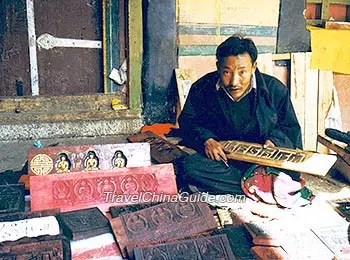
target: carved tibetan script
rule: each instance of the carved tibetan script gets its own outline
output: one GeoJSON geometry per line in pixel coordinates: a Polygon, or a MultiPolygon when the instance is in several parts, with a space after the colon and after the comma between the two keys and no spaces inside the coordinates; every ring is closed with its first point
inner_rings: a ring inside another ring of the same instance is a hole
{"type": "Polygon", "coordinates": [[[138,134],[128,137],[129,142],[146,142],[150,144],[151,148],[151,155],[152,159],[153,159],[159,163],[167,163],[172,162],[177,159],[183,157],[187,155],[188,154],[177,147],[177,146],[171,143],[165,139],[149,131],[146,132],[138,134]]]}
{"type": "Polygon", "coordinates": [[[73,240],[77,240],[84,239],[106,233],[111,232],[109,222],[107,218],[98,208],[94,207],[94,208],[85,209],[81,210],[62,213],[57,216],[57,218],[62,227],[65,234],[69,239],[73,240]]]}
{"type": "Polygon", "coordinates": [[[235,259],[227,239],[226,235],[218,235],[214,236],[206,237],[196,239],[184,240],[176,242],[156,245],[152,246],[137,248],[135,250],[135,260],[158,259],[176,259],[191,260],[195,259],[218,260],[230,260],[235,259]]]}
{"type": "Polygon", "coordinates": [[[0,186],[0,214],[4,214],[16,212],[23,212],[25,208],[24,191],[24,184],[20,183],[22,184],[1,185],[0,186]]]}
{"type": "Polygon", "coordinates": [[[62,212],[98,206],[103,211],[108,211],[110,206],[116,206],[145,203],[149,202],[157,195],[177,195],[177,189],[173,165],[171,164],[162,164],[145,167],[121,168],[107,171],[96,171],[89,173],[78,173],[56,174],[44,176],[30,176],[31,210],[41,210],[53,208],[60,208],[62,212]]]}
{"type": "Polygon", "coordinates": [[[110,222],[114,233],[121,250],[123,257],[131,256],[133,248],[139,245],[145,244],[151,241],[165,241],[172,238],[181,238],[201,233],[210,230],[215,229],[217,225],[212,213],[207,204],[203,203],[179,202],[167,202],[135,212],[123,215],[117,218],[111,219],[110,222]]]}
{"type": "Polygon", "coordinates": [[[307,156],[307,153],[301,151],[289,149],[279,148],[263,148],[263,146],[258,144],[252,144],[243,142],[233,141],[226,141],[223,146],[225,152],[230,153],[235,153],[244,155],[248,155],[254,157],[279,161],[285,161],[292,162],[296,163],[303,162],[307,156]]]}

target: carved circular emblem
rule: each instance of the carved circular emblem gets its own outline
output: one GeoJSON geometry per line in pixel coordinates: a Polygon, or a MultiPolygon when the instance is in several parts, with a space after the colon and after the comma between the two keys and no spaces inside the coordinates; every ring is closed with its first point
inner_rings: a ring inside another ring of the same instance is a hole
{"type": "Polygon", "coordinates": [[[30,162],[30,164],[29,164],[32,171],[35,175],[47,175],[52,171],[54,164],[53,160],[47,155],[45,154],[39,154],[35,156],[34,157],[30,162]]]}
{"type": "Polygon", "coordinates": [[[156,179],[153,175],[149,174],[143,174],[141,178],[141,187],[142,191],[154,191],[157,184],[156,179]]]}
{"type": "Polygon", "coordinates": [[[139,186],[137,181],[135,177],[131,176],[127,176],[123,178],[121,182],[121,189],[124,194],[136,194],[138,192],[139,186]]]}

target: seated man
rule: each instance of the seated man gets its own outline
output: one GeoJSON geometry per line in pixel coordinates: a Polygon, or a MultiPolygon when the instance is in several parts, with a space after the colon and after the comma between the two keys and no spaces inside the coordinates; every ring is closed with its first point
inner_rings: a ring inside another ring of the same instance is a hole
{"type": "MultiPolygon", "coordinates": [[[[217,71],[208,73],[193,84],[179,119],[179,124],[184,134],[183,138],[184,144],[194,149],[199,153],[187,157],[184,162],[184,169],[185,175],[191,183],[196,185],[199,189],[213,193],[221,193],[242,194],[241,183],[242,176],[252,164],[227,159],[219,141],[232,140],[238,140],[263,144],[269,147],[302,148],[301,131],[289,95],[289,90],[276,78],[259,72],[257,68],[257,48],[252,40],[238,36],[232,36],[219,45],[216,52],[217,64],[217,71]]],[[[300,175],[291,171],[289,174],[293,179],[298,180],[300,175]]]]}

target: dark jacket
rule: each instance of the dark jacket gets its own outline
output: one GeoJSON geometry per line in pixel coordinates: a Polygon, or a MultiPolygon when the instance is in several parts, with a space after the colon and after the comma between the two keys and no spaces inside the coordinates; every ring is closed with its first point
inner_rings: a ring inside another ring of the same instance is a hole
{"type": "MultiPolygon", "coordinates": [[[[222,97],[216,89],[216,84],[219,78],[218,72],[213,72],[207,74],[194,83],[191,88],[184,107],[179,119],[179,124],[183,133],[184,144],[189,146],[197,150],[203,150],[206,139],[213,138],[218,141],[231,140],[239,136],[231,129],[232,123],[230,117],[226,110],[222,97]]],[[[301,131],[289,95],[289,90],[277,79],[271,76],[261,73],[257,69],[255,73],[257,85],[254,104],[254,108],[257,126],[251,137],[240,141],[257,142],[263,144],[269,138],[277,147],[298,148],[302,149],[301,131]]]]}

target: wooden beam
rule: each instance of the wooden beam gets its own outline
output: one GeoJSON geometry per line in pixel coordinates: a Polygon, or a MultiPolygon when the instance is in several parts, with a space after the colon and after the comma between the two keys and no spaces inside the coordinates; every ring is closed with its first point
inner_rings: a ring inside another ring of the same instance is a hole
{"type": "Polygon", "coordinates": [[[128,33],[129,37],[128,41],[129,49],[128,53],[129,57],[128,69],[129,95],[129,108],[131,112],[137,112],[141,110],[141,95],[142,91],[141,82],[141,77],[143,46],[142,14],[142,0],[135,0],[133,1],[128,1],[128,33]]]}
{"type": "MultiPolygon", "coordinates": [[[[339,4],[350,5],[350,0],[328,0],[330,4],[339,4]]],[[[324,0],[307,0],[307,3],[310,4],[322,4],[324,0]]]]}
{"type": "Polygon", "coordinates": [[[272,59],[273,61],[280,60],[290,60],[291,58],[291,54],[289,53],[282,53],[280,54],[272,54],[272,59]]]}
{"type": "Polygon", "coordinates": [[[329,14],[330,0],[323,0],[322,4],[321,19],[324,20],[328,20],[329,18],[329,14]]]}

